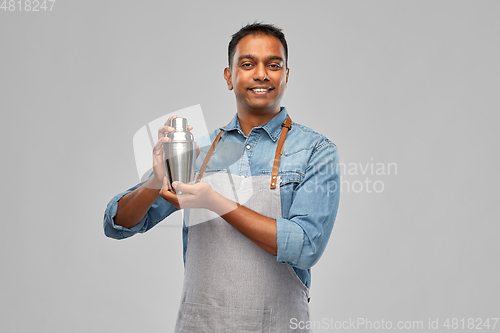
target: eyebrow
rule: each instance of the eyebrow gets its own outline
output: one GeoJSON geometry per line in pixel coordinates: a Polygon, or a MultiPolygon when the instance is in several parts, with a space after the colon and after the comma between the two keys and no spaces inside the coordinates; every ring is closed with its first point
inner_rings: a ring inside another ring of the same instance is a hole
{"type": "MultiPolygon", "coordinates": [[[[238,62],[239,62],[244,59],[245,59],[256,60],[254,59],[256,58],[251,55],[243,55],[238,58],[238,62]]],[[[278,60],[282,62],[284,62],[284,59],[282,57],[276,56],[270,56],[265,59],[267,60],[278,60]]]]}

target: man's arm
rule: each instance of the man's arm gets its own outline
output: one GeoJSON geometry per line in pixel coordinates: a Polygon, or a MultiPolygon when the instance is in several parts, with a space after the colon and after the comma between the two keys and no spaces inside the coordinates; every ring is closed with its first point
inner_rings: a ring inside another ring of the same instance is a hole
{"type": "MultiPolygon", "coordinates": [[[[130,237],[138,233],[143,233],[149,230],[158,223],[177,210],[175,207],[161,198],[159,198],[151,204],[143,203],[150,206],[142,208],[147,211],[139,217],[137,222],[131,223],[125,226],[116,223],[116,216],[120,214],[126,215],[125,210],[129,209],[133,210],[133,204],[137,205],[138,200],[143,200],[144,192],[154,191],[159,192],[159,189],[154,190],[145,186],[147,183],[139,184],[116,196],[109,202],[105,211],[103,220],[104,232],[107,237],[118,239],[122,239],[130,237]],[[125,200],[125,205],[122,205],[124,200],[129,199],[129,204],[125,200]],[[137,196],[134,201],[132,196],[137,196]],[[121,205],[120,209],[117,208],[121,205]]],[[[131,214],[136,214],[132,210],[131,214]]]]}
{"type": "Polygon", "coordinates": [[[302,181],[294,190],[292,203],[288,212],[287,216],[277,219],[277,241],[278,247],[277,260],[303,270],[311,268],[321,257],[329,240],[337,214],[340,196],[340,181],[339,158],[336,146],[327,139],[316,146],[310,158],[302,181]]]}
{"type": "Polygon", "coordinates": [[[156,200],[157,201],[160,197],[161,184],[159,184],[155,181],[155,177],[151,177],[148,181],[124,196],[118,201],[117,211],[114,220],[115,224],[127,228],[131,228],[139,223],[143,219],[147,212],[156,200]]]}
{"type": "Polygon", "coordinates": [[[328,141],[316,148],[310,159],[303,181],[294,191],[294,198],[287,218],[272,219],[247,208],[239,205],[216,192],[206,183],[198,183],[193,186],[175,182],[171,185],[177,190],[184,193],[178,196],[167,190],[163,189],[159,194],[165,199],[178,208],[205,208],[213,211],[251,240],[269,253],[276,256],[278,261],[287,263],[301,269],[308,269],[318,261],[324,250],[330,236],[338,209],[340,189],[340,176],[338,172],[338,157],[336,146],[328,141]],[[325,173],[325,169],[332,172],[325,173]]]}
{"type": "Polygon", "coordinates": [[[213,190],[209,184],[205,183],[199,183],[191,185],[175,182],[171,185],[178,191],[184,192],[178,196],[167,190],[163,190],[159,193],[163,198],[171,203],[178,208],[204,208],[213,211],[220,216],[235,228],[259,246],[272,255],[277,255],[276,232],[276,220],[265,216],[238,204],[226,198],[213,190]]]}
{"type": "MultiPolygon", "coordinates": [[[[276,220],[265,216],[243,206],[239,205],[237,208],[221,216],[225,220],[235,228],[267,252],[275,256],[277,255],[277,245],[276,241],[277,237],[277,233],[276,220]]],[[[224,204],[222,201],[220,205],[229,205],[229,203],[224,204]]]]}
{"type": "MultiPolygon", "coordinates": [[[[164,159],[163,144],[171,140],[165,135],[174,130],[171,126],[171,120],[178,116],[172,116],[167,121],[158,131],[158,140],[153,150],[153,173],[147,181],[112,199],[106,210],[104,218],[104,228],[105,234],[109,237],[120,239],[128,237],[138,232],[145,232],[176,210],[173,206],[161,199],[159,193],[166,173],[164,159]]],[[[192,130],[192,126],[188,126],[188,130],[192,130]]],[[[169,188],[168,181],[165,188],[169,188]]]]}

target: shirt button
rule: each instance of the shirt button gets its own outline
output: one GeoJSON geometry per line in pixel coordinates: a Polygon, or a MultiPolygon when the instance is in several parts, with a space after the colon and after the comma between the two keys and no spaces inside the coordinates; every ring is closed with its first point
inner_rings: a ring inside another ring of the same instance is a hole
{"type": "Polygon", "coordinates": [[[246,147],[247,150],[250,150],[251,148],[250,144],[249,146],[248,144],[246,147]]]}

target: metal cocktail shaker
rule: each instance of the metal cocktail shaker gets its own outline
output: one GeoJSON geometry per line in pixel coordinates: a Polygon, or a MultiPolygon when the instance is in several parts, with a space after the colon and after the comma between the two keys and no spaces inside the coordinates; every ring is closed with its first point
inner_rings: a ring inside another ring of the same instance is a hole
{"type": "Polygon", "coordinates": [[[170,142],[164,143],[164,152],[166,171],[170,184],[175,181],[179,181],[186,184],[194,180],[194,164],[196,156],[195,142],[192,133],[187,130],[187,118],[173,118],[171,124],[175,131],[167,134],[167,137],[170,138],[170,142]]]}

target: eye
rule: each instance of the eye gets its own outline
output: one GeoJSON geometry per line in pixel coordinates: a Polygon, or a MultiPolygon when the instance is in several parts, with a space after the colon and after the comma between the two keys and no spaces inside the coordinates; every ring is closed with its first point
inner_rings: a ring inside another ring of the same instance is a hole
{"type": "Polygon", "coordinates": [[[241,67],[245,67],[248,68],[253,66],[253,64],[251,63],[243,63],[242,62],[241,67]]]}
{"type": "Polygon", "coordinates": [[[273,69],[280,69],[281,67],[281,65],[277,64],[270,64],[269,67],[271,67],[273,69]]]}

